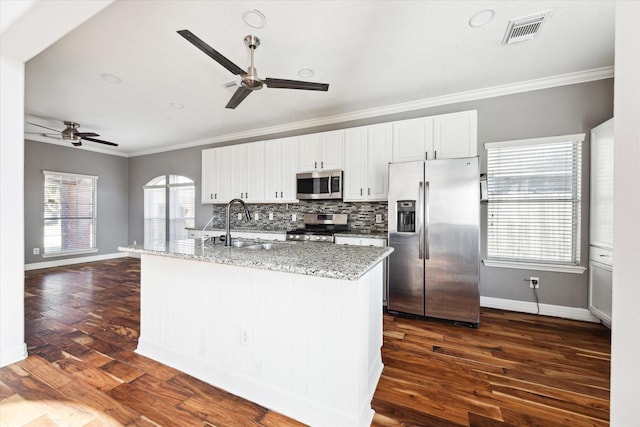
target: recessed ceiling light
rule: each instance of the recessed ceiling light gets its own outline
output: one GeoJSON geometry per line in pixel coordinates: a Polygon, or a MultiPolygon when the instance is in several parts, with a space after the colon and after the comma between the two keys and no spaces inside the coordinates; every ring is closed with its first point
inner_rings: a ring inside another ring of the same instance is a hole
{"type": "Polygon", "coordinates": [[[103,73],[102,75],[101,73],[101,78],[105,81],[109,83],[116,84],[118,84],[122,82],[122,79],[117,76],[113,75],[114,74],[103,73]]]}
{"type": "Polygon", "coordinates": [[[309,78],[314,76],[314,72],[312,69],[308,69],[308,68],[306,69],[301,69],[298,71],[298,75],[301,77],[305,78],[309,78]]]}
{"type": "Polygon", "coordinates": [[[261,12],[256,9],[253,10],[245,11],[242,16],[243,21],[249,26],[253,28],[263,28],[266,23],[266,17],[261,12]]]}
{"type": "Polygon", "coordinates": [[[184,104],[179,103],[175,102],[171,102],[169,105],[173,108],[178,109],[182,109],[184,108],[184,104]]]}
{"type": "Polygon", "coordinates": [[[471,17],[469,21],[469,25],[474,28],[482,27],[487,24],[492,20],[495,15],[495,11],[492,9],[487,9],[476,13],[471,17]]]}

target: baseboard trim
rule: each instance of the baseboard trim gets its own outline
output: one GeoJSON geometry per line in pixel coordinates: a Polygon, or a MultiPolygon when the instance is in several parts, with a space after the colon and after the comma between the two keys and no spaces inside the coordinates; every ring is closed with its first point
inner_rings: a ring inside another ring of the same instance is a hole
{"type": "Polygon", "coordinates": [[[91,256],[70,258],[27,264],[24,265],[24,270],[26,271],[47,268],[63,266],[96,261],[100,261],[119,258],[131,256],[129,255],[131,254],[120,252],[115,253],[91,256]]]}
{"type": "Polygon", "coordinates": [[[3,350],[0,353],[0,368],[4,367],[13,363],[26,359],[28,355],[26,343],[22,344],[9,349],[3,350]]]}
{"type": "MultiPolygon", "coordinates": [[[[565,318],[573,320],[583,321],[596,323],[600,323],[600,319],[594,316],[588,309],[546,304],[539,304],[539,314],[541,315],[565,318]]],[[[481,307],[493,308],[498,309],[520,312],[536,314],[538,310],[535,302],[522,301],[480,296],[480,303],[481,307]]]]}

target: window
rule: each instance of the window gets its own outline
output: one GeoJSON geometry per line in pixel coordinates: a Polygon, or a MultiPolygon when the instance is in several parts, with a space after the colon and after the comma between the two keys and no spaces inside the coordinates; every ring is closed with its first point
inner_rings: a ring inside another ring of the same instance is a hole
{"type": "Polygon", "coordinates": [[[169,240],[177,240],[187,238],[187,227],[194,227],[195,221],[195,183],[187,177],[175,175],[163,175],[153,179],[144,186],[144,242],[163,242],[169,240]]]}
{"type": "Polygon", "coordinates": [[[97,252],[96,237],[97,212],[96,208],[97,176],[82,175],[59,172],[43,171],[44,175],[44,247],[43,256],[58,256],[91,252],[97,252]]]}
{"type": "Polygon", "coordinates": [[[488,190],[487,223],[487,254],[489,260],[517,263],[577,266],[580,262],[581,175],[581,149],[585,134],[493,143],[484,144],[487,151],[487,184],[488,190]]]}

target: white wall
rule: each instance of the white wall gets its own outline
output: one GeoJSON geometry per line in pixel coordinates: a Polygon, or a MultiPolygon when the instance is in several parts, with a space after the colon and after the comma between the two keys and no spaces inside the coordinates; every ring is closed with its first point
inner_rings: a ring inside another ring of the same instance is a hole
{"type": "Polygon", "coordinates": [[[26,357],[26,346],[24,340],[24,314],[23,293],[24,283],[23,266],[23,248],[24,244],[23,227],[23,159],[24,155],[23,140],[24,120],[23,116],[24,90],[24,63],[2,56],[0,60],[0,93],[2,93],[0,108],[0,175],[0,351],[0,367],[26,357]]]}
{"type": "Polygon", "coordinates": [[[112,1],[93,1],[89,2],[63,1],[14,2],[0,1],[0,13],[3,17],[0,28],[0,120],[2,124],[0,132],[0,366],[4,366],[26,357],[26,347],[24,339],[24,175],[24,63],[74,28],[107,6],[112,1]]]}
{"type": "Polygon", "coordinates": [[[617,1],[616,6],[615,64],[614,110],[615,121],[614,154],[614,240],[613,299],[612,358],[611,387],[611,426],[640,426],[638,387],[640,383],[640,369],[638,365],[638,343],[640,339],[640,283],[638,263],[640,259],[640,191],[637,186],[640,181],[640,169],[638,165],[640,158],[640,39],[640,1],[617,1]]]}

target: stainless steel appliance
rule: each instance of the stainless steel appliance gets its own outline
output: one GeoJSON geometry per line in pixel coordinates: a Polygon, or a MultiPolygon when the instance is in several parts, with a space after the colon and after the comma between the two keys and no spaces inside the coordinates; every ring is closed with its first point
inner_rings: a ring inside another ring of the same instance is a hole
{"type": "Polygon", "coordinates": [[[299,173],[296,175],[297,183],[297,198],[301,200],[332,199],[342,199],[343,194],[342,179],[342,170],[320,170],[309,172],[299,173]]]}
{"type": "Polygon", "coordinates": [[[287,232],[286,236],[286,240],[295,241],[326,242],[334,243],[334,233],[348,230],[348,214],[304,214],[304,223],[305,227],[292,230],[287,232]]]}
{"type": "Polygon", "coordinates": [[[389,164],[389,245],[395,249],[389,258],[388,271],[388,311],[403,313],[467,323],[476,326],[479,322],[479,212],[480,206],[479,163],[477,157],[469,158],[434,160],[389,164]]]}

